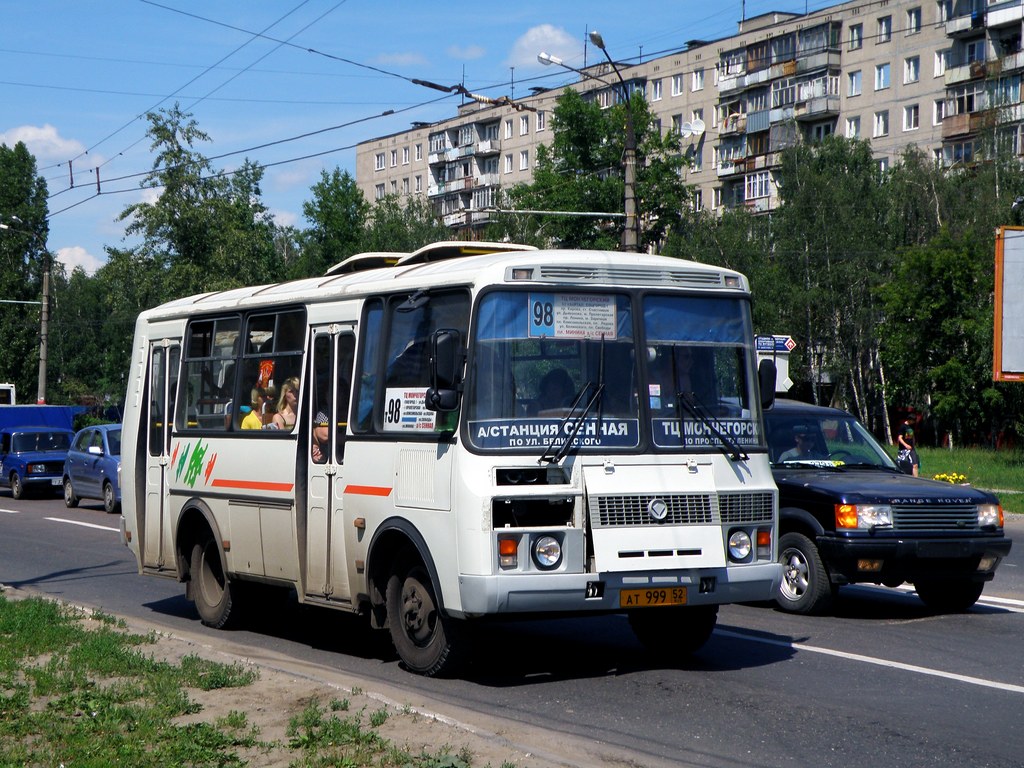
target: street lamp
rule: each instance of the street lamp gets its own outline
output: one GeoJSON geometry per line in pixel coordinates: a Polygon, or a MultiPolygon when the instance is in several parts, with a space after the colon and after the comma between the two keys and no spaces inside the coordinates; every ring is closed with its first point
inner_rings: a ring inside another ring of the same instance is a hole
{"type": "MultiPolygon", "coordinates": [[[[629,92],[616,64],[607,53],[601,34],[595,30],[589,33],[591,42],[604,53],[621,86],[623,99],[626,109],[626,131],[623,160],[624,168],[624,203],[625,223],[622,234],[622,251],[639,252],[640,235],[636,204],[636,156],[637,146],[633,111],[629,92]]],[[[540,63],[546,65],[556,65],[577,73],[583,77],[609,85],[605,80],[590,73],[565,64],[563,60],[541,51],[537,57],[540,63]]]]}
{"type": "Polygon", "coordinates": [[[46,404],[46,387],[48,344],[48,320],[50,257],[45,241],[33,230],[28,228],[24,221],[14,215],[7,215],[6,219],[20,226],[12,227],[7,224],[0,222],[0,229],[31,235],[38,241],[42,248],[42,266],[43,270],[42,279],[42,291],[40,333],[40,342],[37,395],[37,404],[46,404]]]}

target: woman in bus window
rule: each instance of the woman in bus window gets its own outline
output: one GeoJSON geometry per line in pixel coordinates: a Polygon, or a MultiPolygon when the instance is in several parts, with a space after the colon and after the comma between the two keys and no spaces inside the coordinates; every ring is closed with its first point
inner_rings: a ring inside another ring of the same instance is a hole
{"type": "Polygon", "coordinates": [[[279,429],[292,430],[295,426],[297,414],[297,402],[299,386],[299,378],[292,377],[283,382],[276,412],[273,417],[273,423],[279,429]]]}

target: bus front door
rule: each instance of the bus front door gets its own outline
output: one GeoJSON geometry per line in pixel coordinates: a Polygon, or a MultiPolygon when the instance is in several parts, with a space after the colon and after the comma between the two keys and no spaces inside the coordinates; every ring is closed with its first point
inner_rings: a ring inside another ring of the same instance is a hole
{"type": "Polygon", "coordinates": [[[311,419],[309,427],[310,440],[307,483],[307,514],[305,530],[305,592],[309,598],[351,603],[351,596],[346,539],[356,533],[343,523],[344,454],[355,347],[355,340],[352,325],[333,324],[314,328],[312,333],[311,380],[307,418],[311,419]]]}
{"type": "Polygon", "coordinates": [[[149,394],[146,418],[147,432],[145,506],[143,517],[143,566],[148,569],[161,570],[175,567],[170,519],[168,480],[171,459],[170,451],[180,354],[180,339],[163,339],[151,343],[147,373],[149,394]]]}

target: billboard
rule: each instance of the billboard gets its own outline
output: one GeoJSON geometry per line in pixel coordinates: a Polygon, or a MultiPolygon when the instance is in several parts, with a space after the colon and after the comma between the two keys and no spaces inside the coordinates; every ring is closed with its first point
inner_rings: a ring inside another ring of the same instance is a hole
{"type": "Polygon", "coordinates": [[[998,228],[996,235],[995,254],[994,352],[993,359],[993,381],[1024,381],[1024,227],[1003,226],[998,228]]]}

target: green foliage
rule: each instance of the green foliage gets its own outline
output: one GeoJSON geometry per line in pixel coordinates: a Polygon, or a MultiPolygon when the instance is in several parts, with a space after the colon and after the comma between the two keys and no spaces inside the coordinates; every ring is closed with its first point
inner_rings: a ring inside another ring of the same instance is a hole
{"type": "Polygon", "coordinates": [[[427,200],[411,197],[401,198],[395,195],[388,195],[376,201],[370,209],[358,251],[363,252],[381,251],[407,253],[412,252],[430,243],[452,239],[451,232],[438,217],[427,200]]]}
{"type": "Polygon", "coordinates": [[[324,274],[328,268],[359,251],[369,207],[351,175],[336,168],[329,174],[326,170],[322,171],[320,181],[312,187],[313,199],[303,204],[303,213],[312,225],[303,235],[303,247],[299,256],[287,269],[291,277],[306,277],[324,274]]]}

